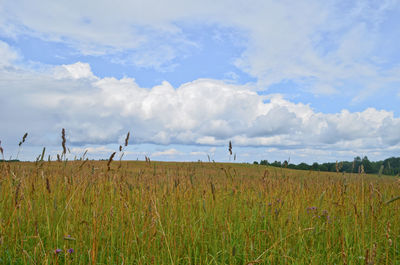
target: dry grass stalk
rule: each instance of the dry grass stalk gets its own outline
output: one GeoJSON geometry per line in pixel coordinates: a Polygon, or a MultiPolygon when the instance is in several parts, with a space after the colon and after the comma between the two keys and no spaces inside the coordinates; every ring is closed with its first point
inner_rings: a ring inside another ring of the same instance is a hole
{"type": "Polygon", "coordinates": [[[116,153],[117,152],[113,152],[110,157],[108,161],[107,166],[108,172],[110,169],[110,165],[116,153]]]}
{"type": "Polygon", "coordinates": [[[51,193],[51,190],[49,180],[46,176],[46,188],[49,193],[51,193]]]}
{"type": "Polygon", "coordinates": [[[44,147],[42,151],[42,153],[40,157],[40,161],[44,161],[44,157],[46,148],[44,147]]]}
{"type": "Polygon", "coordinates": [[[65,130],[63,127],[62,132],[62,141],[63,153],[65,156],[66,152],[66,147],[65,143],[66,144],[65,130]]]}
{"type": "Polygon", "coordinates": [[[371,264],[375,264],[375,263],[376,253],[377,255],[376,250],[377,246],[375,242],[373,245],[371,257],[371,264]]]}
{"type": "Polygon", "coordinates": [[[87,149],[86,149],[82,157],[82,159],[83,161],[88,151],[87,149]]]}
{"type": "Polygon", "coordinates": [[[125,147],[128,146],[129,136],[130,138],[130,132],[128,132],[126,137],[125,140],[125,147]]]}
{"type": "Polygon", "coordinates": [[[341,249],[342,263],[343,265],[347,265],[347,257],[345,245],[344,238],[344,236],[343,236],[339,239],[341,239],[341,249]]]}
{"type": "Polygon", "coordinates": [[[78,169],[79,170],[81,170],[85,163],[86,164],[87,163],[89,159],[88,158],[82,162],[78,169]]]}
{"type": "Polygon", "coordinates": [[[395,201],[400,199],[400,196],[396,196],[398,197],[395,197],[391,199],[390,199],[384,203],[386,205],[391,203],[395,201]]]}
{"type": "Polygon", "coordinates": [[[1,140],[0,143],[0,151],[3,157],[4,160],[4,153],[2,152],[4,152],[2,147],[1,144],[1,140]]]}
{"type": "Polygon", "coordinates": [[[214,202],[216,200],[215,191],[215,187],[213,183],[211,181],[210,186],[211,184],[211,189],[214,202]]]}
{"type": "Polygon", "coordinates": [[[19,142],[19,146],[21,146],[25,141],[28,135],[28,133],[25,133],[22,139],[23,140],[19,142]]]}
{"type": "Polygon", "coordinates": [[[35,186],[33,181],[31,184],[31,195],[34,194],[35,190],[35,186]]]}
{"type": "Polygon", "coordinates": [[[20,191],[21,181],[20,181],[17,186],[16,188],[15,197],[15,206],[19,207],[18,206],[19,193],[20,191]]]}
{"type": "Polygon", "coordinates": [[[370,265],[371,264],[369,258],[369,249],[366,249],[366,251],[364,259],[364,264],[366,265],[370,265]]]}

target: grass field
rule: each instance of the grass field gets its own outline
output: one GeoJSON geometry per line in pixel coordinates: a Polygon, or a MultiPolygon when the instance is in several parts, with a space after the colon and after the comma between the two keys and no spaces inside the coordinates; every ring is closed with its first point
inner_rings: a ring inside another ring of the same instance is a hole
{"type": "Polygon", "coordinates": [[[381,177],[359,174],[326,173],[307,171],[299,171],[244,164],[139,162],[112,162],[108,170],[107,162],[90,161],[52,162],[40,161],[36,163],[0,163],[0,264],[400,264],[400,200],[395,200],[400,194],[400,179],[393,177],[381,177]]]}

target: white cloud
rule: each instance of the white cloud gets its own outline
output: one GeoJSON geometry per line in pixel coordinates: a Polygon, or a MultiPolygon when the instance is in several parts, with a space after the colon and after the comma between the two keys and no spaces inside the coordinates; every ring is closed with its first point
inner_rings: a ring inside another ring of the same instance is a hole
{"type": "Polygon", "coordinates": [[[207,153],[206,152],[198,151],[194,151],[190,152],[190,155],[195,156],[207,156],[207,153]]]}
{"type": "Polygon", "coordinates": [[[155,152],[153,153],[152,154],[153,157],[162,156],[169,156],[178,155],[182,154],[182,153],[175,149],[167,149],[167,150],[155,152]]]}
{"type": "Polygon", "coordinates": [[[92,72],[91,69],[90,65],[87,63],[78,62],[73,64],[68,65],[64,65],[58,66],[54,68],[54,77],[57,79],[69,78],[76,79],[86,78],[91,79],[95,79],[95,77],[92,72]]]}
{"type": "Polygon", "coordinates": [[[388,69],[379,65],[376,61],[392,60],[385,43],[398,43],[398,33],[383,23],[398,16],[399,5],[398,1],[359,1],[353,2],[337,0],[327,1],[310,0],[293,2],[256,0],[250,4],[246,1],[188,1],[172,0],[167,2],[159,1],[119,1],[111,3],[107,1],[75,1],[57,2],[46,0],[35,2],[24,0],[3,1],[0,7],[0,34],[16,38],[21,35],[30,35],[46,40],[66,43],[85,54],[112,54],[115,62],[132,63],[142,67],[153,67],[162,71],[173,69],[176,63],[173,59],[185,57],[192,49],[196,49],[201,45],[192,41],[186,32],[191,25],[214,25],[221,28],[233,28],[243,36],[236,36],[245,46],[244,53],[236,55],[236,65],[248,73],[258,78],[260,89],[265,89],[271,84],[287,80],[294,80],[304,85],[303,89],[320,94],[338,93],[343,90],[342,80],[352,80],[363,88],[368,88],[368,84],[375,83],[383,85],[381,76],[386,75],[396,76],[388,69]]]}
{"type": "Polygon", "coordinates": [[[19,57],[18,53],[14,50],[6,43],[0,40],[0,68],[12,65],[13,62],[19,58],[19,57]]]}
{"type": "Polygon", "coordinates": [[[76,154],[81,155],[87,151],[87,153],[88,155],[93,154],[98,154],[111,153],[115,151],[105,146],[96,146],[94,147],[88,147],[84,148],[80,147],[75,147],[70,150],[73,154],[76,154]]]}
{"type": "MultiPolygon", "coordinates": [[[[383,150],[389,147],[400,146],[400,118],[396,118],[391,111],[369,108],[361,112],[351,112],[344,110],[338,113],[326,114],[317,112],[308,105],[292,102],[277,94],[267,95],[259,95],[251,87],[228,84],[220,81],[203,79],[194,81],[175,88],[166,82],[151,88],[141,88],[130,78],[100,78],[91,74],[89,65],[80,63],[61,67],[67,69],[83,69],[82,78],[61,77],[51,69],[46,73],[12,70],[0,71],[0,112],[9,114],[3,118],[0,129],[3,142],[15,142],[16,135],[22,135],[27,130],[30,134],[30,143],[37,145],[59,145],[59,135],[62,127],[67,129],[67,143],[77,146],[88,144],[104,145],[118,142],[130,130],[132,142],[140,143],[226,146],[228,141],[232,140],[234,147],[245,146],[256,146],[275,147],[279,149],[302,149],[306,148],[318,150],[383,150]]],[[[175,148],[153,153],[153,156],[180,154],[175,148]]],[[[216,151],[215,147],[209,150],[210,155],[216,151]]],[[[93,148],[93,152],[102,152],[93,148]]]]}

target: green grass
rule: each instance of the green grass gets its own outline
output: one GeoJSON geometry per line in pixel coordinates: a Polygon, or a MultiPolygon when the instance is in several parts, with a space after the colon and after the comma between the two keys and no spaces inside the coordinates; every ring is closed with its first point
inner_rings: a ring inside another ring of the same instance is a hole
{"type": "Polygon", "coordinates": [[[400,200],[389,201],[400,195],[400,183],[397,178],[290,170],[241,164],[198,163],[124,162],[113,162],[108,172],[106,162],[72,162],[0,163],[0,264],[400,264],[400,200]],[[55,249],[61,249],[57,255],[55,249]]]}

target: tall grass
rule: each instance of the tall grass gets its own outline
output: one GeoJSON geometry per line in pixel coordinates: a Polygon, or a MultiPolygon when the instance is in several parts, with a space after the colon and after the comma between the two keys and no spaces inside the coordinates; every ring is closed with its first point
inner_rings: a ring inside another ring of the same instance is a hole
{"type": "Polygon", "coordinates": [[[400,200],[396,199],[400,192],[400,184],[396,178],[364,175],[299,171],[241,164],[195,163],[128,162],[111,163],[112,157],[109,161],[95,162],[90,160],[53,162],[38,161],[34,163],[0,163],[0,264],[400,264],[400,200]]]}

